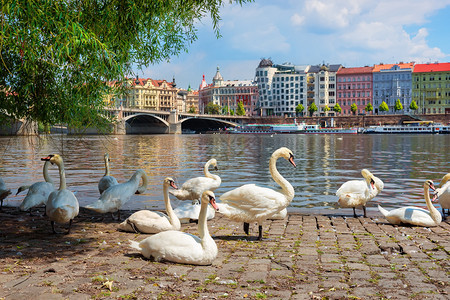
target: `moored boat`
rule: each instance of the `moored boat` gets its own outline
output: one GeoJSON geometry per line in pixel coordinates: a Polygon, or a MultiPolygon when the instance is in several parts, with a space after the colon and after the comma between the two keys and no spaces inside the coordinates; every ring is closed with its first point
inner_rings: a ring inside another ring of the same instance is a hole
{"type": "Polygon", "coordinates": [[[435,124],[431,121],[409,121],[404,123],[400,125],[387,125],[371,126],[365,129],[364,133],[371,134],[432,134],[450,134],[450,125],[444,125],[437,123],[435,124]]]}

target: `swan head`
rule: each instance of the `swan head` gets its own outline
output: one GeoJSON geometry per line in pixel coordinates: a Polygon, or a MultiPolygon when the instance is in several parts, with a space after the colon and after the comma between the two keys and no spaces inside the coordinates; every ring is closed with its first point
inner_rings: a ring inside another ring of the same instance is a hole
{"type": "Polygon", "coordinates": [[[211,165],[215,168],[213,169],[217,171],[218,169],[217,164],[217,160],[213,158],[213,159],[210,160],[211,164],[211,165]]]}
{"type": "Polygon", "coordinates": [[[374,189],[377,187],[375,187],[376,183],[375,178],[376,178],[370,171],[366,169],[362,169],[361,172],[362,175],[365,179],[368,184],[374,189]]]}
{"type": "Polygon", "coordinates": [[[168,187],[169,186],[170,186],[175,189],[179,189],[178,188],[175,183],[175,181],[170,177],[168,177],[164,179],[164,181],[163,185],[168,187]]]}
{"type": "Polygon", "coordinates": [[[106,154],[105,152],[104,157],[105,162],[110,162],[109,154],[107,152],[106,154]]]}
{"type": "Polygon", "coordinates": [[[272,157],[282,157],[289,161],[295,168],[296,166],[296,165],[294,161],[294,157],[293,152],[289,149],[285,147],[281,147],[272,154],[272,157]]]}
{"type": "Polygon", "coordinates": [[[55,164],[61,164],[63,161],[62,157],[60,155],[56,154],[51,154],[46,157],[40,159],[43,161],[49,161],[52,165],[55,164]]]}
{"type": "Polygon", "coordinates": [[[205,191],[204,193],[203,191],[202,197],[201,199],[202,203],[211,204],[216,211],[219,211],[219,209],[216,203],[215,196],[215,194],[211,191],[205,191]]]}
{"type": "MultiPolygon", "coordinates": [[[[428,193],[430,189],[433,191],[435,191],[435,187],[433,181],[431,180],[426,180],[424,184],[424,190],[426,194],[428,193]]],[[[433,195],[432,201],[436,201],[438,197],[437,198],[437,194],[435,195],[433,195]]]]}

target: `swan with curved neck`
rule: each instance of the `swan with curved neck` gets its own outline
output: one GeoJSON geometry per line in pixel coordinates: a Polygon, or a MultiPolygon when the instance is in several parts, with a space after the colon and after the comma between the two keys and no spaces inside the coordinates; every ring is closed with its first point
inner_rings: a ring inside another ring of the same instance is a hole
{"type": "Polygon", "coordinates": [[[105,169],[105,173],[103,177],[100,180],[98,184],[98,188],[101,195],[106,189],[107,189],[111,186],[118,184],[118,182],[115,177],[111,176],[110,173],[110,169],[109,164],[110,160],[108,152],[104,154],[105,169]]]}
{"type": "Polygon", "coordinates": [[[176,189],[177,187],[173,179],[169,177],[164,179],[163,186],[164,201],[167,215],[157,211],[141,210],[134,213],[123,222],[118,225],[118,228],[123,231],[134,232],[148,233],[152,234],[169,230],[180,230],[181,226],[180,220],[177,217],[171,205],[169,195],[169,187],[176,189]]]}
{"type": "Polygon", "coordinates": [[[46,214],[51,221],[52,231],[56,233],[54,226],[55,221],[57,223],[64,224],[69,223],[68,233],[70,233],[72,222],[74,218],[78,215],[79,211],[79,204],[77,199],[73,193],[66,188],[66,182],[64,165],[62,157],[58,154],[54,154],[41,159],[44,161],[48,161],[52,164],[56,164],[59,168],[60,184],[59,189],[52,192],[49,196],[46,205],[46,214]]]}
{"type": "Polygon", "coordinates": [[[219,187],[221,183],[221,178],[217,175],[211,174],[208,167],[213,166],[215,170],[218,170],[217,165],[217,160],[213,158],[208,161],[204,166],[204,177],[198,177],[192,178],[188,180],[183,184],[179,190],[170,191],[170,193],[176,197],[180,200],[191,200],[194,204],[199,201],[201,197],[203,192],[207,190],[213,191],[219,187]]]}
{"type": "Polygon", "coordinates": [[[434,201],[438,198],[442,209],[442,213],[445,219],[446,216],[445,209],[447,209],[447,215],[450,215],[450,173],[447,173],[442,179],[440,183],[439,188],[436,189],[433,197],[433,201],[434,201]]]}
{"type": "Polygon", "coordinates": [[[361,173],[365,180],[353,180],[345,182],[337,191],[336,194],[339,198],[338,202],[341,207],[346,208],[353,208],[353,213],[355,218],[357,217],[355,210],[356,207],[362,206],[364,215],[366,218],[366,204],[383,190],[384,184],[378,177],[374,176],[371,172],[366,169],[362,169],[361,173]]]}
{"type": "Polygon", "coordinates": [[[100,213],[111,213],[118,212],[118,218],[120,221],[120,208],[130,199],[133,194],[138,193],[142,193],[146,190],[148,183],[148,179],[146,174],[144,170],[138,169],[127,182],[121,183],[110,187],[102,193],[99,199],[95,202],[91,204],[86,206],[87,209],[93,210],[100,213]],[[141,178],[143,182],[142,186],[139,186],[141,178]]]}
{"type": "Polygon", "coordinates": [[[16,194],[16,195],[25,190],[28,189],[28,193],[23,200],[19,208],[21,211],[25,211],[30,210],[31,215],[31,209],[41,205],[45,205],[47,201],[49,196],[55,189],[53,181],[50,177],[48,173],[48,168],[51,164],[50,161],[45,161],[43,168],[43,175],[45,182],[37,182],[29,186],[20,186],[16,194]]]}
{"type": "Polygon", "coordinates": [[[161,232],[145,239],[140,242],[130,241],[130,246],[134,249],[138,250],[145,258],[154,258],[155,261],[165,260],[178,263],[198,265],[210,265],[216,257],[218,252],[217,245],[210,235],[207,225],[206,213],[206,209],[209,203],[216,209],[215,197],[213,191],[206,191],[202,194],[201,201],[201,208],[198,223],[198,229],[199,235],[198,237],[191,234],[173,230],[161,232]]]}
{"type": "Polygon", "coordinates": [[[256,186],[255,184],[247,184],[227,192],[220,197],[221,203],[218,203],[220,213],[235,221],[244,222],[244,231],[248,235],[249,227],[249,222],[257,222],[259,226],[259,232],[258,239],[262,240],[262,222],[277,214],[288,206],[291,202],[295,194],[294,189],[290,183],[278,172],[276,165],[278,158],[285,158],[295,167],[294,157],[292,151],[285,147],[282,147],[275,151],[272,155],[269,161],[269,170],[273,179],[282,189],[281,193],[268,188],[256,186]]]}
{"type": "Polygon", "coordinates": [[[424,195],[426,203],[428,210],[423,209],[418,207],[409,206],[396,209],[389,211],[383,208],[379,204],[378,207],[379,211],[383,214],[390,223],[396,225],[404,223],[419,226],[425,226],[427,227],[436,226],[440,224],[442,220],[441,214],[439,212],[433,205],[430,198],[429,194],[429,190],[435,190],[433,182],[434,181],[428,180],[424,182],[424,195]]]}
{"type": "Polygon", "coordinates": [[[2,208],[3,204],[3,200],[12,193],[10,189],[7,188],[5,183],[4,182],[2,178],[0,178],[0,209],[2,208]]]}

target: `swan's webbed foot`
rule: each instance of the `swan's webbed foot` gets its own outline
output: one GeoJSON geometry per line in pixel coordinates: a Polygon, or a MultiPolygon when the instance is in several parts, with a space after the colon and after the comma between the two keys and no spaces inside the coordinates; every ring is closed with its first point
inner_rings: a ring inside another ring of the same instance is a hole
{"type": "Polygon", "coordinates": [[[261,241],[262,239],[262,225],[260,225],[258,226],[259,230],[258,240],[261,241]]]}
{"type": "Polygon", "coordinates": [[[244,222],[243,229],[244,231],[248,236],[249,232],[249,223],[244,222]]]}

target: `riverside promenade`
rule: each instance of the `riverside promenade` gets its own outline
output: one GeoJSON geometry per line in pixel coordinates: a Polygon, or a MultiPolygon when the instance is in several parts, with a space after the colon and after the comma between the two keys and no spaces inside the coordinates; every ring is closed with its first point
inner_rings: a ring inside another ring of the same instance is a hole
{"type": "MultiPolygon", "coordinates": [[[[450,224],[444,221],[438,227],[428,228],[391,225],[375,211],[370,212],[368,218],[353,218],[351,210],[339,210],[338,214],[330,215],[323,213],[314,214],[290,213],[285,219],[267,221],[264,225],[264,241],[256,241],[257,226],[252,224],[250,238],[243,233],[242,224],[230,221],[219,214],[207,224],[220,252],[211,266],[198,266],[153,262],[144,258],[128,246],[130,239],[140,241],[149,235],[116,231],[117,221],[83,209],[73,223],[71,235],[51,234],[50,222],[44,217],[42,208],[37,216],[18,212],[16,208],[5,207],[0,213],[0,299],[362,299],[448,299],[450,291],[450,224]]],[[[196,224],[182,224],[182,231],[198,234],[196,224]]],[[[131,211],[123,211],[123,216],[131,215],[131,211]]],[[[66,230],[67,227],[56,226],[57,230],[66,230]]]]}

